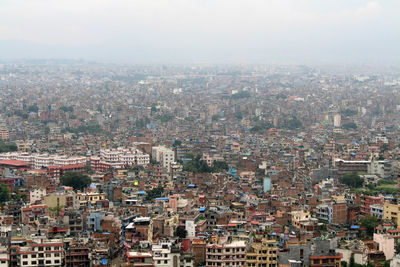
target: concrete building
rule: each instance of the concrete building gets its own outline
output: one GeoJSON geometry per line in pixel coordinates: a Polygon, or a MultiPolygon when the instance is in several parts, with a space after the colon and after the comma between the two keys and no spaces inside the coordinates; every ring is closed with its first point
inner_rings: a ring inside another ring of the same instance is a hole
{"type": "Polygon", "coordinates": [[[261,243],[255,242],[251,244],[246,254],[246,267],[262,267],[266,266],[271,267],[278,267],[278,252],[277,241],[273,240],[262,239],[261,243]]]}
{"type": "Polygon", "coordinates": [[[40,188],[36,187],[38,188],[32,188],[29,193],[30,193],[30,204],[35,204],[37,201],[40,202],[43,200],[44,196],[46,196],[46,189],[44,188],[40,188]]]}
{"type": "Polygon", "coordinates": [[[166,241],[152,246],[154,266],[159,267],[193,267],[193,259],[182,254],[179,247],[170,241],[166,241]]]}
{"type": "Polygon", "coordinates": [[[164,146],[160,146],[156,147],[153,147],[152,150],[152,155],[153,159],[161,163],[162,166],[168,170],[169,173],[170,169],[170,164],[173,162],[175,162],[175,155],[174,151],[164,146]]]}
{"type": "Polygon", "coordinates": [[[317,215],[316,215],[318,219],[327,222],[325,223],[340,224],[345,224],[347,220],[347,203],[337,203],[333,202],[333,203],[326,204],[322,204],[317,206],[317,215]]]}
{"type": "Polygon", "coordinates": [[[382,219],[384,214],[384,209],[383,205],[379,204],[372,204],[374,205],[370,205],[371,210],[370,214],[373,216],[378,217],[376,218],[382,219]]]}
{"type": "Polygon", "coordinates": [[[122,266],[144,267],[151,267],[155,266],[154,263],[153,259],[153,255],[151,253],[145,252],[127,251],[126,254],[126,258],[127,264],[122,266]]]}
{"type": "Polygon", "coordinates": [[[374,242],[378,243],[379,245],[379,250],[385,253],[386,260],[390,260],[394,257],[395,253],[395,240],[393,236],[386,234],[380,234],[374,233],[373,238],[374,242]]]}
{"type": "Polygon", "coordinates": [[[24,246],[20,246],[18,255],[19,261],[19,266],[62,266],[64,254],[63,244],[62,240],[55,240],[57,239],[49,240],[36,239],[31,242],[29,242],[24,246]]]}
{"type": "Polygon", "coordinates": [[[216,244],[211,244],[207,245],[206,250],[206,267],[217,266],[225,267],[230,266],[245,266],[246,262],[246,241],[234,241],[230,243],[216,244]]]}
{"type": "Polygon", "coordinates": [[[398,225],[400,221],[400,217],[399,204],[395,203],[392,203],[388,201],[383,204],[383,218],[384,220],[388,220],[398,225]]]}

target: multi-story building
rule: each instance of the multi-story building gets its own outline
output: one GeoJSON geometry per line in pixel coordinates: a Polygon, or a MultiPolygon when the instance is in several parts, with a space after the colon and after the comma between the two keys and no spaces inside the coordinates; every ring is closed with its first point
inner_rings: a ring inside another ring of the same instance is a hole
{"type": "Polygon", "coordinates": [[[153,255],[150,253],[145,252],[127,251],[126,254],[126,259],[127,263],[122,266],[142,267],[154,267],[153,255]]]}
{"type": "Polygon", "coordinates": [[[26,245],[17,248],[17,255],[19,266],[63,266],[63,259],[64,253],[63,244],[62,240],[52,239],[54,240],[44,240],[39,238],[32,240],[26,240],[26,245]]]}
{"type": "Polygon", "coordinates": [[[317,212],[316,217],[320,220],[327,222],[325,223],[340,224],[345,224],[347,220],[347,204],[346,202],[340,203],[332,202],[334,203],[322,204],[317,206],[317,212]]]}
{"type": "Polygon", "coordinates": [[[273,240],[262,239],[261,242],[255,242],[251,244],[249,249],[246,254],[246,266],[249,267],[278,267],[278,252],[277,241],[273,240]]]}
{"type": "Polygon", "coordinates": [[[80,210],[71,209],[67,209],[64,213],[63,222],[65,226],[69,228],[70,232],[71,235],[76,236],[83,232],[83,221],[82,214],[80,210]]]}
{"type": "Polygon", "coordinates": [[[360,210],[361,214],[366,215],[370,215],[371,213],[371,205],[377,205],[375,204],[382,205],[384,202],[384,197],[378,197],[363,195],[361,195],[360,198],[361,205],[360,206],[360,210]]]}
{"type": "Polygon", "coordinates": [[[388,201],[383,204],[383,219],[386,220],[392,221],[394,224],[398,225],[400,221],[400,208],[399,204],[395,203],[392,203],[388,201]]]}
{"type": "Polygon", "coordinates": [[[124,148],[121,147],[116,149],[104,149],[100,150],[100,157],[90,157],[90,163],[91,167],[94,171],[103,172],[107,171],[112,168],[119,169],[128,166],[133,166],[137,165],[141,166],[145,166],[150,163],[150,158],[149,154],[147,154],[134,147],[124,148]]]}
{"type": "Polygon", "coordinates": [[[335,161],[335,165],[338,170],[338,174],[341,175],[348,173],[356,172],[356,173],[360,172],[361,173],[367,173],[368,171],[368,166],[370,163],[370,161],[352,161],[348,160],[336,159],[335,161]]]}
{"type": "Polygon", "coordinates": [[[0,125],[0,139],[3,140],[9,139],[9,132],[7,128],[3,125],[0,125]]]}
{"type": "Polygon", "coordinates": [[[372,216],[382,219],[384,214],[384,206],[380,204],[373,204],[375,205],[370,205],[371,210],[370,213],[372,216]]]}
{"type": "Polygon", "coordinates": [[[116,163],[118,162],[122,163],[126,165],[138,165],[143,166],[147,165],[150,161],[150,156],[147,154],[141,151],[135,147],[124,148],[120,147],[121,148],[113,149],[108,149],[100,150],[100,157],[103,161],[112,163],[116,163]]]}
{"type": "Polygon", "coordinates": [[[311,216],[310,212],[306,211],[293,211],[291,212],[292,218],[292,222],[295,227],[299,229],[300,229],[300,225],[302,222],[306,222],[310,221],[311,217],[311,216]]]}
{"type": "Polygon", "coordinates": [[[41,188],[37,187],[38,188],[32,188],[29,193],[30,193],[30,204],[35,204],[38,200],[39,202],[43,200],[44,196],[46,196],[46,190],[45,188],[41,188]]]}
{"type": "Polygon", "coordinates": [[[90,202],[90,205],[94,206],[99,201],[106,200],[106,194],[102,193],[92,192],[79,192],[77,195],[77,199],[80,207],[82,207],[87,206],[90,202]]]}
{"type": "Polygon", "coordinates": [[[170,164],[175,161],[175,155],[174,151],[164,146],[160,146],[156,147],[153,147],[152,150],[152,155],[153,159],[161,163],[161,165],[169,171],[170,171],[170,164]]]}
{"type": "Polygon", "coordinates": [[[224,267],[229,266],[245,266],[246,260],[246,242],[241,240],[242,241],[235,241],[228,243],[227,242],[220,244],[211,244],[207,245],[206,250],[206,267],[215,266],[220,266],[224,267]]]}
{"type": "Polygon", "coordinates": [[[68,267],[90,267],[89,249],[87,246],[79,245],[71,245],[68,250],[65,254],[65,266],[68,267]]]}
{"type": "Polygon", "coordinates": [[[0,159],[5,160],[16,160],[26,162],[30,164],[31,168],[36,169],[41,169],[42,167],[59,166],[63,166],[79,164],[86,164],[88,158],[81,156],[64,156],[48,154],[42,154],[32,153],[34,154],[23,152],[9,152],[7,153],[0,153],[0,159]]]}
{"type": "Polygon", "coordinates": [[[152,246],[154,265],[157,267],[174,267],[178,266],[183,267],[193,267],[193,260],[191,257],[187,257],[186,255],[181,253],[180,248],[175,244],[169,241],[166,241],[152,246]]]}

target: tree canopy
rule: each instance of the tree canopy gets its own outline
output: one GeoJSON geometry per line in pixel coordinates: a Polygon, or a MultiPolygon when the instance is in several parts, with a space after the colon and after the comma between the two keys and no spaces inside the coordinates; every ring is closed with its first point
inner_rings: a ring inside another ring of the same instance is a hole
{"type": "Polygon", "coordinates": [[[347,130],[352,129],[357,129],[357,125],[353,122],[348,122],[350,123],[343,124],[342,127],[347,130]]]}
{"type": "Polygon", "coordinates": [[[9,187],[3,184],[0,184],[0,203],[2,204],[7,201],[10,200],[10,191],[9,187]]]}
{"type": "Polygon", "coordinates": [[[187,232],[185,228],[186,227],[180,226],[179,226],[176,228],[175,235],[176,236],[182,239],[185,238],[186,238],[187,234],[187,232]]]}
{"type": "Polygon", "coordinates": [[[379,219],[378,218],[374,216],[369,215],[360,219],[360,224],[361,226],[366,228],[367,235],[371,237],[372,236],[373,236],[374,231],[375,227],[377,227],[379,223],[379,219]]]}
{"type": "Polygon", "coordinates": [[[69,186],[73,187],[75,191],[76,190],[81,190],[85,188],[90,185],[91,181],[90,177],[81,173],[67,172],[62,176],[61,181],[60,179],[62,185],[69,186]]]}
{"type": "Polygon", "coordinates": [[[152,190],[148,191],[147,192],[146,200],[150,201],[155,198],[160,197],[161,197],[163,192],[164,192],[164,188],[160,186],[159,187],[151,189],[152,190]]]}
{"type": "Polygon", "coordinates": [[[195,173],[208,173],[219,172],[224,170],[228,170],[229,168],[228,164],[224,161],[214,161],[212,166],[209,166],[205,161],[201,159],[200,155],[195,156],[192,154],[187,153],[189,154],[188,155],[192,160],[186,163],[184,166],[183,170],[195,173]]]}
{"type": "Polygon", "coordinates": [[[6,152],[17,151],[18,149],[17,145],[14,143],[8,143],[0,142],[0,153],[6,152]]]}
{"type": "Polygon", "coordinates": [[[362,186],[364,181],[364,179],[360,177],[357,173],[348,173],[344,175],[339,179],[340,183],[345,184],[352,188],[358,188],[362,186]]]}

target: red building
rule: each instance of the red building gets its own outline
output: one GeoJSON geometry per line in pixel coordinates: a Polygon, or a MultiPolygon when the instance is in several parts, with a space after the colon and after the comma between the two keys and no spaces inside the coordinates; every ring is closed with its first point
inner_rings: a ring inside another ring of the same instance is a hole
{"type": "Polygon", "coordinates": [[[58,166],[49,166],[47,172],[48,175],[53,178],[58,178],[58,179],[63,176],[64,173],[69,172],[83,172],[85,169],[85,165],[83,164],[70,164],[72,165],[58,166]]]}
{"type": "Polygon", "coordinates": [[[361,195],[360,199],[361,203],[360,208],[360,213],[363,215],[370,215],[370,206],[376,204],[383,205],[384,201],[384,197],[378,197],[363,195],[361,195]]]}

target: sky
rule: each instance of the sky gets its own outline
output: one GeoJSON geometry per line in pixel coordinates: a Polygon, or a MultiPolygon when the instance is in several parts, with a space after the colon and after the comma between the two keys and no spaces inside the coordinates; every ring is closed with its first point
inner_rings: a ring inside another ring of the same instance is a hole
{"type": "Polygon", "coordinates": [[[184,0],[0,0],[0,59],[33,58],[57,58],[80,59],[129,63],[393,63],[400,62],[400,0],[184,0]]]}

